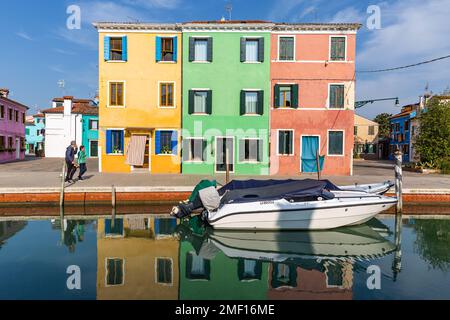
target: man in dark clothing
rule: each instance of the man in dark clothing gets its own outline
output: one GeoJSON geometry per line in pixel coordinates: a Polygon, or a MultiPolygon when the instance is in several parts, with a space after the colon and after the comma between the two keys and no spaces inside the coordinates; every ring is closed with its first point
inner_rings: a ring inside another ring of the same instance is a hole
{"type": "Polygon", "coordinates": [[[67,167],[67,174],[65,180],[67,182],[73,183],[73,177],[76,171],[75,160],[75,155],[77,154],[78,150],[77,146],[75,141],[72,141],[70,146],[66,148],[65,159],[67,167]]]}

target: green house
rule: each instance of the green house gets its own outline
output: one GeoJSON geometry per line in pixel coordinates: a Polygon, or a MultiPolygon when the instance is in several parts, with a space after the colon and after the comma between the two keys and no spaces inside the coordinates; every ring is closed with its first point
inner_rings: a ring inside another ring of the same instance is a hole
{"type": "Polygon", "coordinates": [[[270,91],[270,31],[273,24],[267,23],[204,22],[183,24],[183,107],[183,155],[182,172],[186,174],[213,174],[226,172],[228,163],[230,173],[238,175],[263,175],[269,173],[269,113],[270,91]]]}

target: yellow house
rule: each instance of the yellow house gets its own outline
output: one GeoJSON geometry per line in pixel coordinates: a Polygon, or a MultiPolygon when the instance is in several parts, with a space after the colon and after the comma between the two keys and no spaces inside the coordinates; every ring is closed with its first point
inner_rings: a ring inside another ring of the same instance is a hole
{"type": "Polygon", "coordinates": [[[355,139],[354,144],[354,152],[360,156],[366,159],[377,159],[377,149],[379,134],[379,124],[363,117],[355,114],[354,135],[355,139]]]}
{"type": "Polygon", "coordinates": [[[179,240],[172,235],[176,224],[176,220],[168,218],[141,217],[128,217],[114,220],[106,219],[98,221],[97,258],[97,300],[120,300],[124,299],[145,300],[177,300],[179,289],[179,240]]]}
{"type": "Polygon", "coordinates": [[[113,23],[93,23],[99,34],[99,166],[100,172],[129,172],[180,173],[181,100],[181,33],[177,31],[175,24],[113,23]]]}

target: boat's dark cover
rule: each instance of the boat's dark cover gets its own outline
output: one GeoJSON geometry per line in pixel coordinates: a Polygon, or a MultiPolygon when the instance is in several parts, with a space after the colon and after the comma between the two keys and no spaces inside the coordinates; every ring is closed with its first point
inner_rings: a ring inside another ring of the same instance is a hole
{"type": "Polygon", "coordinates": [[[329,191],[340,189],[328,180],[314,180],[310,179],[300,180],[290,180],[235,180],[225,185],[219,190],[219,194],[223,197],[221,203],[223,204],[227,203],[264,201],[284,199],[291,201],[313,201],[320,197],[324,199],[333,199],[334,195],[329,191]]]}

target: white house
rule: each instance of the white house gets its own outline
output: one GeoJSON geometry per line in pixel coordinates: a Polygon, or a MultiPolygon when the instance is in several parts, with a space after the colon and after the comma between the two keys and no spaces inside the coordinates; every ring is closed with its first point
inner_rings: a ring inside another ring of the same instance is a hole
{"type": "Polygon", "coordinates": [[[82,119],[83,115],[83,110],[87,108],[92,108],[92,101],[87,99],[75,99],[71,96],[64,96],[66,97],[53,99],[52,108],[41,111],[45,116],[46,129],[45,132],[45,156],[52,158],[61,158],[65,156],[66,148],[70,145],[71,141],[76,141],[78,145],[82,145],[83,131],[83,123],[82,119]]]}

